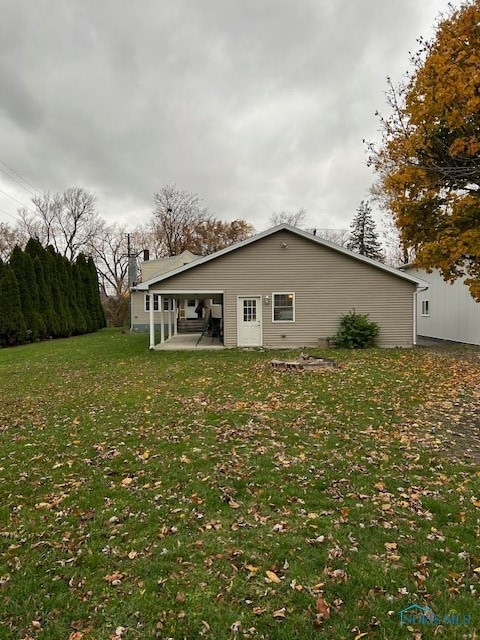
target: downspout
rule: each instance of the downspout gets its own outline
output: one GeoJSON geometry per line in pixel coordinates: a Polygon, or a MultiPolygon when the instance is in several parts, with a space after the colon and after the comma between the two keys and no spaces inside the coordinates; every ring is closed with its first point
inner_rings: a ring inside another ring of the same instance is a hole
{"type": "Polygon", "coordinates": [[[414,293],[413,300],[413,345],[416,346],[417,344],[417,297],[418,293],[428,290],[429,287],[418,287],[418,285],[414,293]]]}

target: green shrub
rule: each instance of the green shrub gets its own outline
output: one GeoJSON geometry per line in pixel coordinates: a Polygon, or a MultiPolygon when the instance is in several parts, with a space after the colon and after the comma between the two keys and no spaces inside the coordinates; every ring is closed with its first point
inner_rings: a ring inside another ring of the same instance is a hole
{"type": "Polygon", "coordinates": [[[343,315],[337,333],[330,339],[334,347],[356,349],[370,347],[374,346],[376,338],[379,332],[379,327],[377,323],[369,321],[368,314],[357,314],[355,310],[343,315]]]}

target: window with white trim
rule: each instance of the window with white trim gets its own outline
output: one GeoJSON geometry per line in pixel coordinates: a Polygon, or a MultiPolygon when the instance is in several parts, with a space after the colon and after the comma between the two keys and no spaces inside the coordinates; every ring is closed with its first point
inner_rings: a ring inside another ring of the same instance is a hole
{"type": "Polygon", "coordinates": [[[272,293],[272,322],[295,322],[295,294],[291,292],[280,292],[278,293],[272,293]]]}
{"type": "Polygon", "coordinates": [[[430,315],[429,304],[429,300],[427,299],[421,301],[421,314],[423,317],[427,317],[430,315]]]}
{"type": "MultiPolygon", "coordinates": [[[[153,308],[154,312],[158,312],[159,310],[159,299],[160,295],[158,294],[153,294],[154,299],[153,308]]],[[[150,296],[149,294],[145,294],[145,311],[148,312],[150,311],[150,296]]]]}

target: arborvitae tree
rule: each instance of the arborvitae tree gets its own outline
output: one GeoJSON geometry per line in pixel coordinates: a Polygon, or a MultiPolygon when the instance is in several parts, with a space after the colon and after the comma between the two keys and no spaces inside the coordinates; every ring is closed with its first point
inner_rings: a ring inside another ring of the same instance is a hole
{"type": "Polygon", "coordinates": [[[92,296],[90,274],[86,259],[84,255],[80,254],[75,263],[79,273],[80,287],[84,300],[84,312],[87,325],[87,331],[92,332],[97,329],[95,303],[92,296]]]}
{"type": "Polygon", "coordinates": [[[89,276],[92,305],[92,312],[94,312],[95,324],[95,329],[97,330],[105,327],[106,325],[105,313],[100,298],[100,291],[96,266],[92,258],[88,256],[87,261],[87,268],[89,276]]]}
{"type": "Polygon", "coordinates": [[[375,223],[371,214],[371,209],[367,201],[361,201],[356,214],[351,224],[350,240],[347,244],[347,248],[359,254],[382,262],[384,258],[379,240],[375,228],[375,223]]]}
{"type": "Polygon", "coordinates": [[[75,264],[64,258],[65,278],[65,293],[67,298],[67,302],[72,316],[74,328],[73,333],[76,335],[80,335],[86,333],[87,328],[84,313],[84,303],[79,302],[77,286],[74,275],[76,268],[75,264]]]}
{"type": "Polygon", "coordinates": [[[88,319],[86,300],[81,270],[78,265],[77,261],[72,264],[72,278],[76,305],[78,309],[79,318],[78,329],[78,333],[87,333],[89,330],[90,323],[88,319]]]}
{"type": "Polygon", "coordinates": [[[54,308],[51,290],[45,281],[44,270],[44,266],[39,255],[35,255],[33,259],[33,266],[38,290],[39,300],[39,310],[46,327],[46,336],[53,336],[58,335],[59,331],[58,319],[54,308]]]}
{"type": "Polygon", "coordinates": [[[62,335],[62,324],[58,312],[53,289],[53,276],[51,260],[51,254],[44,249],[40,242],[34,238],[30,238],[26,245],[25,252],[31,256],[34,262],[37,283],[39,291],[40,305],[40,310],[46,324],[47,335],[51,337],[58,337],[62,335]]]}
{"type": "Polygon", "coordinates": [[[0,346],[12,346],[24,342],[27,336],[26,327],[22,311],[19,287],[13,270],[8,264],[1,267],[0,286],[0,346]]]}
{"type": "Polygon", "coordinates": [[[60,275],[57,268],[56,253],[53,247],[49,246],[45,252],[46,258],[46,264],[45,275],[47,283],[50,287],[52,294],[53,304],[58,320],[58,332],[53,337],[69,337],[72,333],[72,319],[66,304],[60,275]]]}
{"type": "Polygon", "coordinates": [[[22,311],[26,326],[28,335],[30,340],[37,340],[45,337],[46,333],[46,325],[39,311],[39,302],[38,289],[32,260],[30,255],[22,250],[19,246],[15,246],[10,257],[9,264],[14,271],[19,288],[22,311]]]}
{"type": "MultiPolygon", "coordinates": [[[[105,318],[100,300],[97,272],[93,260],[82,255],[73,263],[57,252],[50,246],[45,250],[37,239],[29,239],[24,252],[17,248],[12,255],[10,269],[14,277],[22,318],[26,320],[26,324],[19,322],[17,333],[12,335],[13,322],[7,319],[14,316],[10,309],[0,307],[0,312],[5,316],[5,337],[1,337],[0,344],[15,344],[20,341],[31,340],[46,337],[64,337],[94,331],[105,326],[105,318]]],[[[3,281],[6,266],[0,262],[0,276],[3,281]]],[[[8,287],[12,286],[10,277],[8,287]]],[[[16,300],[15,293],[12,300],[16,300]]]]}
{"type": "Polygon", "coordinates": [[[61,302],[61,306],[65,324],[65,330],[64,337],[68,337],[75,333],[75,327],[70,300],[70,293],[68,290],[68,275],[66,263],[68,263],[68,259],[55,251],[52,251],[53,258],[54,272],[58,294],[61,302]]]}

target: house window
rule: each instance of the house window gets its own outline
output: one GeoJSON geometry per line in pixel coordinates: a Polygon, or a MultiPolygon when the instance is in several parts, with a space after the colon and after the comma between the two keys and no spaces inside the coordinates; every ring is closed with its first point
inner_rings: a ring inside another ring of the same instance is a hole
{"type": "Polygon", "coordinates": [[[189,299],[187,302],[188,307],[196,307],[196,300],[194,299],[189,299]]]}
{"type": "MultiPolygon", "coordinates": [[[[154,304],[153,308],[155,312],[159,311],[159,294],[154,294],[154,304]]],[[[145,311],[148,312],[150,311],[150,295],[146,293],[145,298],[145,311]]]]}
{"type": "Polygon", "coordinates": [[[170,309],[170,299],[168,298],[164,298],[163,306],[165,311],[169,311],[170,309]]]}
{"type": "Polygon", "coordinates": [[[429,306],[429,301],[427,298],[426,300],[422,300],[421,307],[421,314],[423,317],[427,317],[430,315],[429,306]]]}
{"type": "Polygon", "coordinates": [[[222,296],[216,296],[211,299],[211,304],[214,305],[221,305],[222,303],[222,296]]]}
{"type": "Polygon", "coordinates": [[[243,299],[243,322],[255,322],[257,318],[257,305],[256,307],[257,301],[254,299],[243,299]]]}
{"type": "Polygon", "coordinates": [[[272,312],[272,316],[273,322],[295,322],[295,293],[273,293],[272,296],[273,301],[272,312]]]}

